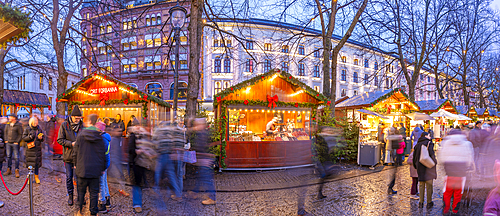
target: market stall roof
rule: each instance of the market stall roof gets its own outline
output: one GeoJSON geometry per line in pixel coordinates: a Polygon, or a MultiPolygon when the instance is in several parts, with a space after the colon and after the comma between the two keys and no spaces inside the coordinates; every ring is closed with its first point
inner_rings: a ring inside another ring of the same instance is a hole
{"type": "Polygon", "coordinates": [[[134,87],[127,84],[109,76],[97,73],[93,73],[83,78],[82,80],[75,84],[60,95],[59,95],[57,99],[59,102],[63,102],[68,101],[68,99],[79,91],[85,91],[86,93],[88,87],[93,83],[99,81],[103,81],[113,83],[117,85],[120,89],[122,91],[130,93],[137,93],[140,97],[156,103],[159,105],[166,107],[171,107],[171,105],[165,101],[152,95],[143,92],[134,87]]]}
{"type": "Polygon", "coordinates": [[[372,111],[366,110],[364,109],[360,109],[355,111],[367,114],[372,115],[379,117],[383,119],[390,119],[386,117],[385,116],[372,111]]]}
{"type": "Polygon", "coordinates": [[[450,119],[459,120],[460,120],[460,117],[459,116],[449,112],[445,110],[438,110],[440,111],[431,114],[430,116],[435,117],[442,117],[450,119]]]}
{"type": "Polygon", "coordinates": [[[276,96],[277,98],[274,102],[281,103],[287,103],[304,102],[314,104],[330,103],[327,97],[313,89],[290,74],[278,69],[271,69],[269,72],[259,75],[227,88],[214,96],[214,105],[225,100],[241,100],[241,104],[245,99],[249,105],[258,105],[267,102],[268,98],[265,97],[269,96],[272,97],[276,96]],[[297,97],[300,97],[303,101],[298,100],[297,97]],[[278,83],[277,80],[283,80],[278,83]],[[270,92],[276,92],[271,94],[270,92]]]}
{"type": "Polygon", "coordinates": [[[487,109],[488,108],[475,108],[475,110],[478,116],[489,115],[489,113],[487,109]]]}
{"type": "Polygon", "coordinates": [[[455,107],[451,102],[449,99],[439,99],[435,100],[417,101],[416,102],[420,108],[421,111],[434,112],[435,112],[441,109],[441,108],[445,108],[448,112],[452,111],[456,113],[458,113],[457,109],[455,107]]]}
{"type": "Polygon", "coordinates": [[[468,106],[464,106],[466,105],[462,106],[458,106],[456,107],[458,114],[464,114],[464,115],[468,113],[468,106]]]}
{"type": "Polygon", "coordinates": [[[389,98],[393,98],[397,101],[408,101],[418,109],[420,108],[415,102],[411,101],[404,91],[400,87],[395,89],[389,89],[384,91],[368,92],[357,95],[350,98],[338,104],[336,107],[343,108],[353,108],[372,107],[381,102],[389,98]]]}
{"type": "Polygon", "coordinates": [[[24,91],[14,90],[4,90],[3,97],[3,102],[4,104],[13,105],[17,104],[21,106],[32,106],[34,105],[42,107],[47,107],[51,105],[47,95],[42,93],[37,93],[24,91]]]}
{"type": "Polygon", "coordinates": [[[457,120],[472,120],[472,119],[462,114],[460,114],[456,115],[460,118],[457,120]]]}
{"type": "Polygon", "coordinates": [[[407,116],[414,120],[414,121],[423,120],[435,120],[434,118],[426,114],[417,112],[413,112],[415,113],[406,114],[406,116],[407,116]]]}

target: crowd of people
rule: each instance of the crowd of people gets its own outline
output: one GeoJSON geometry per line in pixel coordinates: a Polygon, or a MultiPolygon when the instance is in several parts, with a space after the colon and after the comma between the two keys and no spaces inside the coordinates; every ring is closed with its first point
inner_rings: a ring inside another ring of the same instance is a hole
{"type": "Polygon", "coordinates": [[[108,182],[116,183],[118,192],[125,197],[130,197],[125,186],[128,181],[132,186],[132,194],[133,210],[137,213],[142,212],[142,189],[146,186],[152,186],[159,194],[164,185],[169,185],[170,198],[177,201],[182,201],[183,195],[183,183],[185,174],[187,153],[195,154],[196,162],[188,161],[197,167],[197,187],[193,190],[207,193],[206,199],[201,202],[205,205],[212,205],[216,203],[215,190],[213,175],[214,155],[208,152],[210,146],[206,120],[204,118],[190,119],[186,128],[182,121],[171,122],[162,122],[154,128],[149,126],[146,121],[141,121],[133,116],[126,127],[119,114],[113,119],[102,117],[95,114],[83,116],[78,106],[74,106],[68,118],[47,117],[45,121],[39,116],[33,115],[24,126],[14,114],[6,118],[0,117],[0,172],[3,165],[3,160],[7,160],[7,170],[2,174],[6,176],[14,173],[16,178],[20,177],[20,160],[27,167],[32,166],[34,170],[34,182],[40,184],[39,172],[43,161],[49,175],[58,176],[54,171],[53,160],[62,155],[65,169],[68,200],[67,204],[73,207],[75,198],[79,216],[84,206],[89,200],[89,210],[92,216],[98,213],[107,213],[111,204],[108,182]],[[148,174],[154,177],[154,182],[148,182],[148,174]],[[85,195],[88,190],[90,199],[85,200],[85,195]],[[14,169],[12,169],[12,160],[14,160],[14,169]],[[128,154],[128,159],[122,156],[128,154]],[[20,153],[25,155],[24,159],[20,153]]]}

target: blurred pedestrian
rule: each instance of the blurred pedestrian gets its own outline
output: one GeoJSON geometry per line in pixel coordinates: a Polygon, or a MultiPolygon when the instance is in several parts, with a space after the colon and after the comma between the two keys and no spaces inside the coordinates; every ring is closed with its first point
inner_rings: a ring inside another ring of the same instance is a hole
{"type": "Polygon", "coordinates": [[[82,114],[78,106],[79,105],[75,105],[71,113],[71,116],[66,119],[61,125],[58,132],[57,142],[63,147],[63,162],[65,163],[66,177],[66,184],[68,195],[68,205],[73,205],[74,184],[73,182],[74,176],[75,178],[74,171],[75,163],[73,155],[73,147],[77,138],[77,135],[83,130],[82,114]]]}
{"type": "Polygon", "coordinates": [[[110,132],[111,137],[110,146],[110,165],[107,171],[107,177],[114,181],[110,181],[112,182],[118,183],[118,187],[119,193],[128,198],[129,194],[125,189],[125,177],[123,173],[123,167],[122,162],[123,164],[122,156],[123,158],[122,143],[122,133],[120,129],[116,129],[108,128],[110,132]]]}
{"type": "Polygon", "coordinates": [[[42,121],[43,124],[40,124],[42,130],[45,136],[42,145],[42,153],[43,157],[46,162],[46,166],[45,166],[49,171],[48,175],[53,175],[53,152],[54,152],[51,146],[52,146],[53,140],[53,132],[55,125],[55,119],[53,119],[50,115],[46,115],[45,117],[45,121],[42,121]]]}
{"type": "Polygon", "coordinates": [[[204,191],[209,194],[206,199],[202,201],[202,205],[212,205],[216,204],[216,194],[214,180],[214,172],[213,167],[214,159],[214,155],[209,152],[209,136],[207,128],[206,119],[202,118],[198,118],[194,120],[193,126],[191,129],[195,135],[194,145],[193,145],[192,149],[196,151],[196,155],[197,159],[196,165],[198,169],[197,176],[197,187],[198,191],[204,191]]]}
{"type": "Polygon", "coordinates": [[[121,115],[119,114],[117,114],[114,120],[110,125],[112,129],[117,129],[123,133],[124,130],[125,132],[125,126],[122,119],[121,120],[121,115]]]}
{"type": "MultiPolygon", "coordinates": [[[[407,137],[407,129],[405,127],[404,123],[399,123],[400,127],[399,129],[399,133],[402,137],[404,144],[405,142],[405,148],[409,148],[410,147],[406,147],[406,145],[408,145],[406,141],[407,137]]],[[[403,152],[402,156],[401,161],[404,161],[405,159],[405,155],[403,152]]]]}
{"type": "Polygon", "coordinates": [[[489,134],[487,131],[482,129],[482,123],[481,121],[477,121],[474,127],[474,129],[469,132],[469,136],[468,140],[472,143],[474,150],[474,160],[476,167],[476,173],[482,177],[484,174],[483,166],[481,160],[481,155],[483,144],[484,144],[486,139],[488,138],[489,134]]]}
{"type": "Polygon", "coordinates": [[[154,170],[154,161],[156,157],[155,145],[151,141],[149,132],[144,128],[138,125],[140,124],[134,121],[133,126],[129,129],[130,134],[129,139],[129,155],[130,159],[129,161],[133,168],[134,178],[134,182],[132,188],[133,210],[137,213],[142,213],[142,189],[146,182],[146,170],[154,170]]]}
{"type": "Polygon", "coordinates": [[[97,122],[96,125],[97,130],[99,131],[103,139],[105,146],[106,165],[106,169],[100,178],[99,198],[99,202],[98,207],[99,213],[108,213],[106,206],[110,206],[110,195],[108,186],[107,175],[107,169],[109,168],[110,164],[110,144],[111,138],[110,134],[106,133],[105,131],[106,127],[105,123],[101,122],[97,122]]]}
{"type": "Polygon", "coordinates": [[[135,115],[131,115],[130,118],[130,119],[126,126],[126,134],[128,134],[128,130],[130,126],[132,126],[134,120],[136,120],[136,119],[135,115]]]}
{"type": "Polygon", "coordinates": [[[413,146],[415,146],[418,142],[419,138],[420,138],[423,131],[421,129],[419,124],[416,125],[418,126],[416,126],[411,134],[410,138],[412,142],[413,146]]]}
{"type": "Polygon", "coordinates": [[[385,128],[384,124],[381,122],[380,122],[377,129],[377,136],[379,144],[381,144],[382,158],[382,165],[385,161],[386,153],[386,147],[385,136],[384,132],[385,128]]]}
{"type": "Polygon", "coordinates": [[[496,160],[500,160],[500,127],[496,126],[492,127],[492,131],[490,135],[490,136],[485,139],[484,144],[481,149],[482,154],[481,155],[481,167],[483,167],[484,173],[482,180],[494,180],[495,173],[493,168],[496,160]]]}
{"type": "Polygon", "coordinates": [[[395,158],[397,160],[392,164],[396,166],[396,168],[392,170],[391,180],[388,186],[388,190],[387,191],[389,195],[397,194],[397,191],[393,190],[393,188],[395,185],[397,168],[401,162],[401,158],[400,156],[398,157],[396,153],[397,150],[401,147],[400,143],[402,142],[402,136],[398,134],[400,132],[396,132],[396,128],[395,127],[391,127],[390,129],[389,127],[388,135],[386,139],[387,146],[390,151],[391,158],[395,158]]]}
{"type": "Polygon", "coordinates": [[[99,212],[98,205],[98,199],[100,179],[106,169],[106,157],[105,155],[106,151],[104,139],[101,134],[95,126],[97,122],[98,116],[95,114],[90,114],[85,121],[84,128],[78,135],[73,147],[73,159],[76,170],[78,194],[78,214],[81,214],[87,189],[89,190],[90,196],[90,203],[89,208],[91,215],[95,215],[99,212]]]}
{"type": "Polygon", "coordinates": [[[4,141],[4,133],[6,125],[6,124],[8,121],[6,117],[0,117],[0,172],[2,172],[3,162],[5,161],[6,155],[6,145],[7,145],[4,141]]]}
{"type": "Polygon", "coordinates": [[[15,177],[19,179],[19,174],[20,144],[22,139],[23,131],[22,125],[17,121],[17,117],[14,113],[9,116],[9,123],[5,127],[4,136],[6,145],[7,165],[8,167],[6,173],[3,175],[11,175],[12,163],[12,156],[14,156],[15,164],[15,177]]]}
{"type": "Polygon", "coordinates": [[[35,116],[29,119],[29,127],[26,128],[23,134],[23,140],[27,143],[26,156],[26,167],[32,166],[34,168],[35,180],[36,184],[40,184],[39,173],[39,169],[42,165],[42,143],[44,139],[44,135],[42,130],[38,124],[38,120],[35,116]]]}
{"type": "Polygon", "coordinates": [[[483,210],[483,215],[487,216],[496,216],[500,215],[500,161],[496,160],[494,165],[495,175],[496,187],[490,191],[485,202],[483,210]]]}
{"type": "Polygon", "coordinates": [[[472,145],[465,137],[460,130],[452,129],[441,143],[441,149],[438,153],[439,162],[444,165],[446,175],[445,184],[443,192],[443,197],[444,205],[443,214],[447,214],[449,213],[451,197],[453,198],[452,214],[458,214],[458,206],[457,206],[461,199],[468,169],[469,171],[473,166],[474,161],[472,156],[474,155],[472,145]]]}
{"type": "Polygon", "coordinates": [[[436,165],[431,168],[427,167],[420,162],[422,152],[422,146],[425,146],[431,159],[437,164],[437,162],[434,150],[434,143],[430,140],[430,136],[427,132],[423,132],[420,137],[417,144],[414,148],[413,162],[413,166],[417,169],[419,183],[419,187],[420,195],[419,208],[423,208],[425,192],[427,196],[427,209],[433,208],[434,203],[432,202],[433,186],[433,180],[437,178],[436,165]]]}
{"type": "Polygon", "coordinates": [[[410,170],[410,176],[412,179],[412,184],[410,194],[410,198],[418,200],[419,199],[418,190],[418,174],[416,169],[413,165],[413,156],[414,152],[412,148],[412,151],[408,157],[407,164],[409,164],[410,170]]]}

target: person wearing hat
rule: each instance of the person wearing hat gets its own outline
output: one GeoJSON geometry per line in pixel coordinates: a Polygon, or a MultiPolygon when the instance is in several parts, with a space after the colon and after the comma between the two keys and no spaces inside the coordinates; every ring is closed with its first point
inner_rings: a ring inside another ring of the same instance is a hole
{"type": "Polygon", "coordinates": [[[19,145],[21,141],[22,137],[23,131],[22,125],[17,121],[17,117],[14,113],[9,116],[9,123],[5,126],[4,137],[5,138],[4,143],[6,144],[7,166],[8,164],[7,172],[3,175],[10,175],[12,166],[12,155],[14,155],[15,165],[15,174],[16,178],[19,178],[19,150],[20,146],[19,145]]]}
{"type": "Polygon", "coordinates": [[[73,200],[74,188],[73,181],[74,177],[74,171],[73,147],[75,143],[77,136],[83,128],[82,118],[82,114],[78,106],[79,105],[75,105],[71,113],[71,116],[62,123],[58,132],[57,142],[63,147],[63,162],[65,163],[66,173],[66,184],[68,195],[68,205],[73,205],[73,200]]]}

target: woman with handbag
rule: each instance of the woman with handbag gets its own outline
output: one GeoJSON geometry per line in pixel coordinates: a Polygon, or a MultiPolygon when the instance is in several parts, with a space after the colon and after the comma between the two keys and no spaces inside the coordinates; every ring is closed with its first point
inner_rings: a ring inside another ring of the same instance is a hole
{"type": "Polygon", "coordinates": [[[424,195],[425,189],[427,189],[426,193],[427,197],[427,210],[433,207],[432,197],[433,191],[433,180],[437,178],[436,166],[437,162],[434,150],[434,144],[431,140],[430,136],[427,132],[423,132],[417,143],[414,148],[413,162],[413,166],[417,169],[420,195],[419,208],[423,208],[424,200],[424,195]]]}
{"type": "Polygon", "coordinates": [[[30,118],[28,127],[24,131],[22,138],[22,140],[26,142],[26,167],[32,166],[34,168],[35,178],[35,182],[40,185],[39,175],[39,169],[42,165],[42,143],[44,139],[44,135],[38,124],[38,119],[35,117],[30,118]]]}

